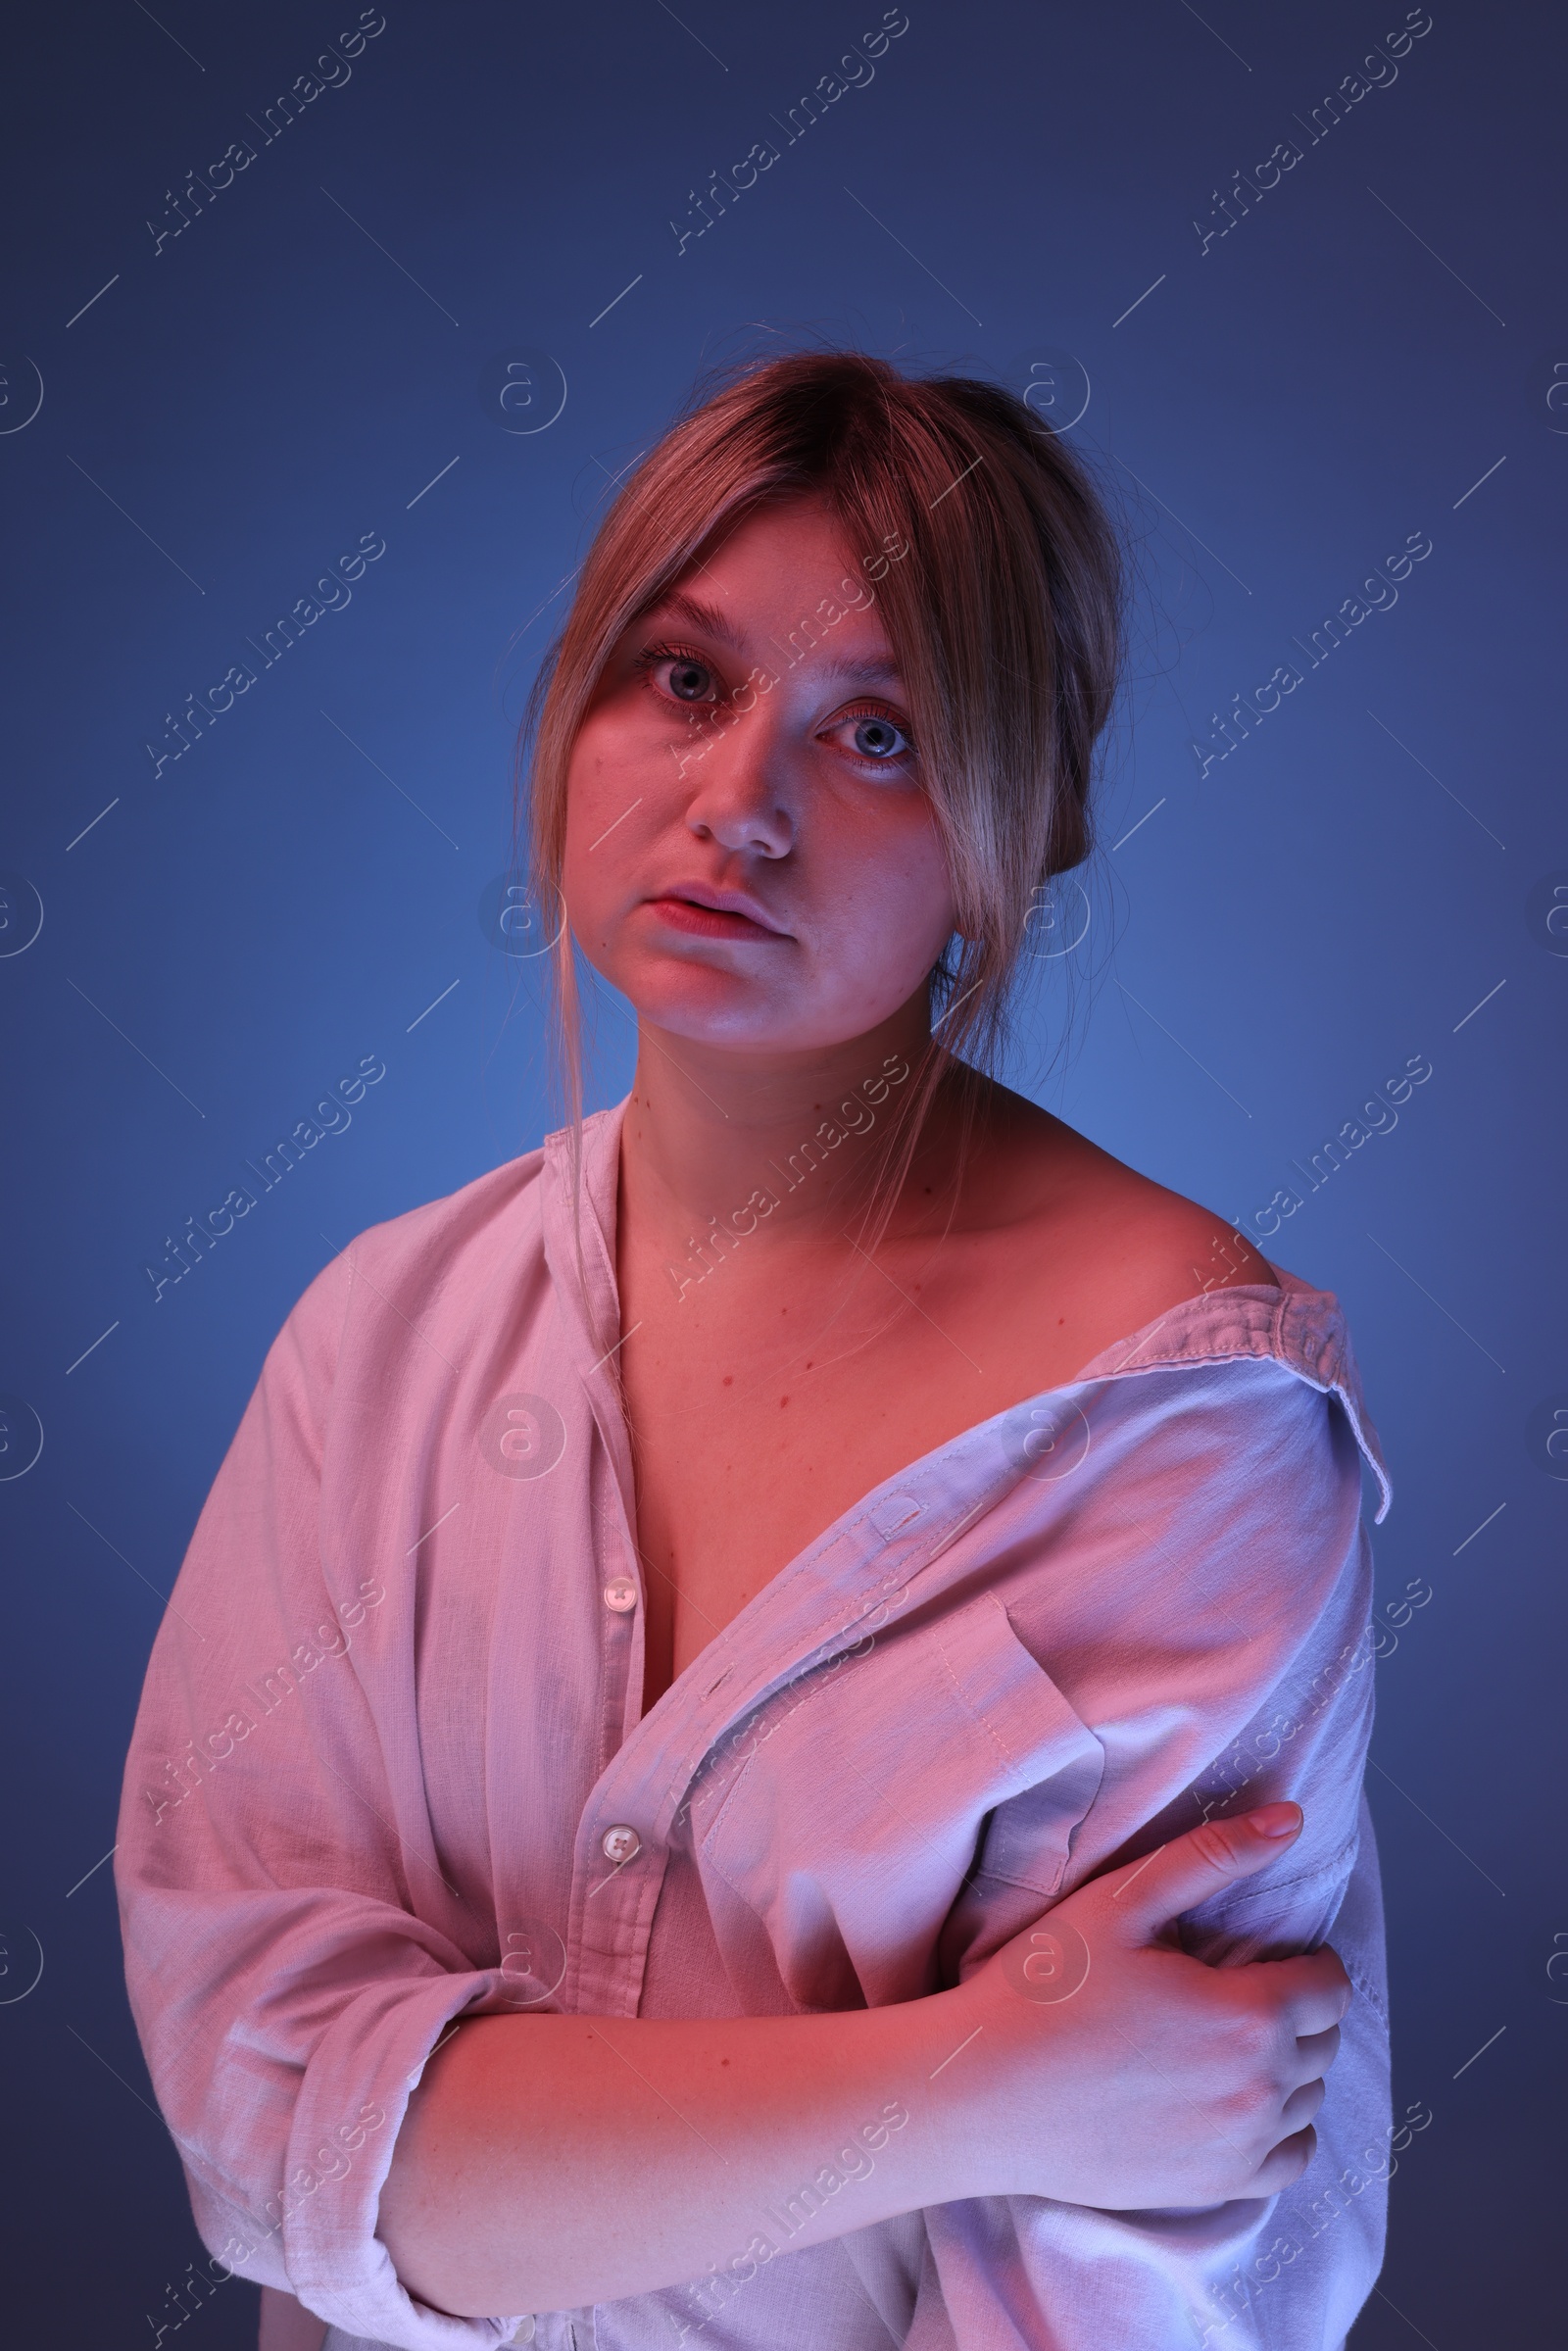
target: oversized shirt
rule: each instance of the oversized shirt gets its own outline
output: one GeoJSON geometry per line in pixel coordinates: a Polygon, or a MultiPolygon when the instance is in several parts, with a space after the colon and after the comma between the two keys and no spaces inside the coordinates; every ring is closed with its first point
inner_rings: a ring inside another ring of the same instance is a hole
{"type": "Polygon", "coordinates": [[[127,1771],[116,1858],[132,2009],[213,2265],[290,2291],[332,2326],[326,2342],[447,2351],[532,2339],[548,2351],[1335,2351],[1379,2268],[1391,2140],[1381,1903],[1361,1778],[1371,1720],[1370,1551],[1360,1518],[1362,1454],[1389,1494],[1338,1303],[1297,1278],[1196,1295],[1055,1388],[963,1432],[876,1488],[781,1570],[643,1714],[643,1592],[629,1439],[613,1367],[620,1331],[614,1233],[621,1104],[585,1120],[577,1255],[566,1131],[463,1190],[363,1235],[314,1282],[277,1338],[197,1527],[153,1651],[127,1771]],[[1213,1816],[1287,1796],[1304,1807],[1304,1831],[1283,1857],[1186,1917],[1187,1947],[1218,1961],[1335,1943],[1354,1986],[1306,2175],[1283,2193],[1198,2211],[1105,2212],[1026,2195],[970,2198],[865,2226],[856,2196],[899,2114],[875,2116],[691,2284],[567,2312],[453,2319],[410,2297],[376,2232],[378,2197],[410,2093],[430,2052],[466,2013],[688,2018],[807,2013],[907,2001],[954,1984],[1083,1881],[1213,1816]],[[845,2233],[794,2250],[790,2236],[829,2199],[845,2233]]]}

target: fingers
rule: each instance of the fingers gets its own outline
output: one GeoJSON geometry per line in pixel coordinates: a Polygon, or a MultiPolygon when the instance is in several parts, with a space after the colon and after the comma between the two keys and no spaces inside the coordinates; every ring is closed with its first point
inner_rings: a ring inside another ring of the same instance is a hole
{"type": "Polygon", "coordinates": [[[1317,2142],[1315,2131],[1308,2125],[1284,2140],[1272,2150],[1249,2184],[1248,2193],[1254,2196],[1273,2194],[1291,2184],[1306,2171],[1315,2153],[1317,2142]]]}
{"type": "Polygon", "coordinates": [[[1300,2037],[1297,2041],[1297,2067],[1293,2070],[1300,2081],[1307,2082],[1326,2076],[1336,2059],[1340,2045],[1340,2029],[1336,2026],[1316,2033],[1300,2037]]]}
{"type": "Polygon", "coordinates": [[[1311,2035],[1340,2023],[1350,2006],[1353,1988],[1338,1954],[1327,1948],[1279,1961],[1251,1962],[1259,1986],[1267,1997],[1278,2002],[1281,2012],[1298,2036],[1311,2035]]]}
{"type": "Polygon", "coordinates": [[[1303,1820],[1299,1806],[1280,1801],[1237,1819],[1205,1822],[1123,1873],[1113,1873],[1104,1883],[1124,1924],[1144,1936],[1280,1856],[1299,1833],[1303,1820]]]}
{"type": "Polygon", "coordinates": [[[1288,2131],[1295,2133],[1313,2121],[1326,2095],[1326,2083],[1320,2079],[1315,2079],[1302,2084],[1286,2100],[1281,2111],[1281,2118],[1288,2131]]]}

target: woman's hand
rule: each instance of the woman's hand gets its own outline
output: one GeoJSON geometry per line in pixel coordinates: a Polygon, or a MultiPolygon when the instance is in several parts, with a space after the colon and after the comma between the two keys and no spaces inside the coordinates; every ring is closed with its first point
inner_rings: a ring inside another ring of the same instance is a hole
{"type": "Polygon", "coordinates": [[[1172,1921],[1278,1857],[1302,1825],[1298,1806],[1277,1802],[1237,1820],[1205,1823],[1145,1859],[1084,1885],[1000,1951],[961,1988],[983,2030],[972,2046],[965,2112],[989,2144],[984,2163],[999,2192],[1029,2193],[1113,2210],[1199,2206],[1274,2193],[1301,2175],[1316,2147],[1312,2126],[1351,1994],[1348,1975],[1333,1950],[1229,1967],[1208,1965],[1176,1946],[1172,1921]]]}
{"type": "Polygon", "coordinates": [[[1301,1822],[1296,1805],[1274,1804],[1243,1821],[1207,1824],[1135,1864],[1085,1885],[956,1988],[895,2006],[796,2016],[680,2021],[558,2015],[477,2017],[446,2038],[411,2100],[381,2195],[378,2230],[406,2286],[437,2309],[463,2314],[554,2310],[646,2292],[703,2274],[763,2231],[777,2250],[782,2210],[794,2249],[904,2213],[973,2196],[1020,2192],[1111,2209],[1210,2205],[1277,2190],[1302,2171],[1349,1985],[1334,1954],[1213,1968],[1175,1947],[1170,1921],[1279,1855],[1301,1822]]]}

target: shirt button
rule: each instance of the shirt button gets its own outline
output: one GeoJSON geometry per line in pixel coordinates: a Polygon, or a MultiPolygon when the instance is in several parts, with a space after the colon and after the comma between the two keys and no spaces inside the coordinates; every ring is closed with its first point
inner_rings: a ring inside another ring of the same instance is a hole
{"type": "Polygon", "coordinates": [[[502,2339],[506,2345],[524,2345],[532,2342],[535,2334],[535,2319],[531,2316],[525,2316],[517,2322],[510,2333],[502,2339]]]}
{"type": "Polygon", "coordinates": [[[628,1825],[616,1825],[607,1831],[602,1839],[602,1851],[612,1864],[618,1865],[630,1859],[640,1848],[640,1838],[636,1831],[628,1825]]]}
{"type": "Polygon", "coordinates": [[[622,1614],[632,1611],[637,1605],[637,1587],[630,1577],[617,1577],[606,1585],[603,1595],[605,1603],[612,1611],[622,1614]]]}

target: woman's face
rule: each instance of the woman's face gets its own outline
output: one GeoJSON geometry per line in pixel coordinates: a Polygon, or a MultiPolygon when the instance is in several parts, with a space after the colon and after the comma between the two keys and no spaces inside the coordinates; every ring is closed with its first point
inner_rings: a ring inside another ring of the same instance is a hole
{"type": "Polygon", "coordinates": [[[569,767],[564,894],[574,934],[592,963],[655,1026],[715,1047],[767,1052],[820,1049],[863,1036],[915,998],[955,927],[955,906],[945,857],[921,781],[904,688],[858,555],[825,506],[811,498],[759,510],[732,531],[619,640],[574,746],[569,767]]]}

